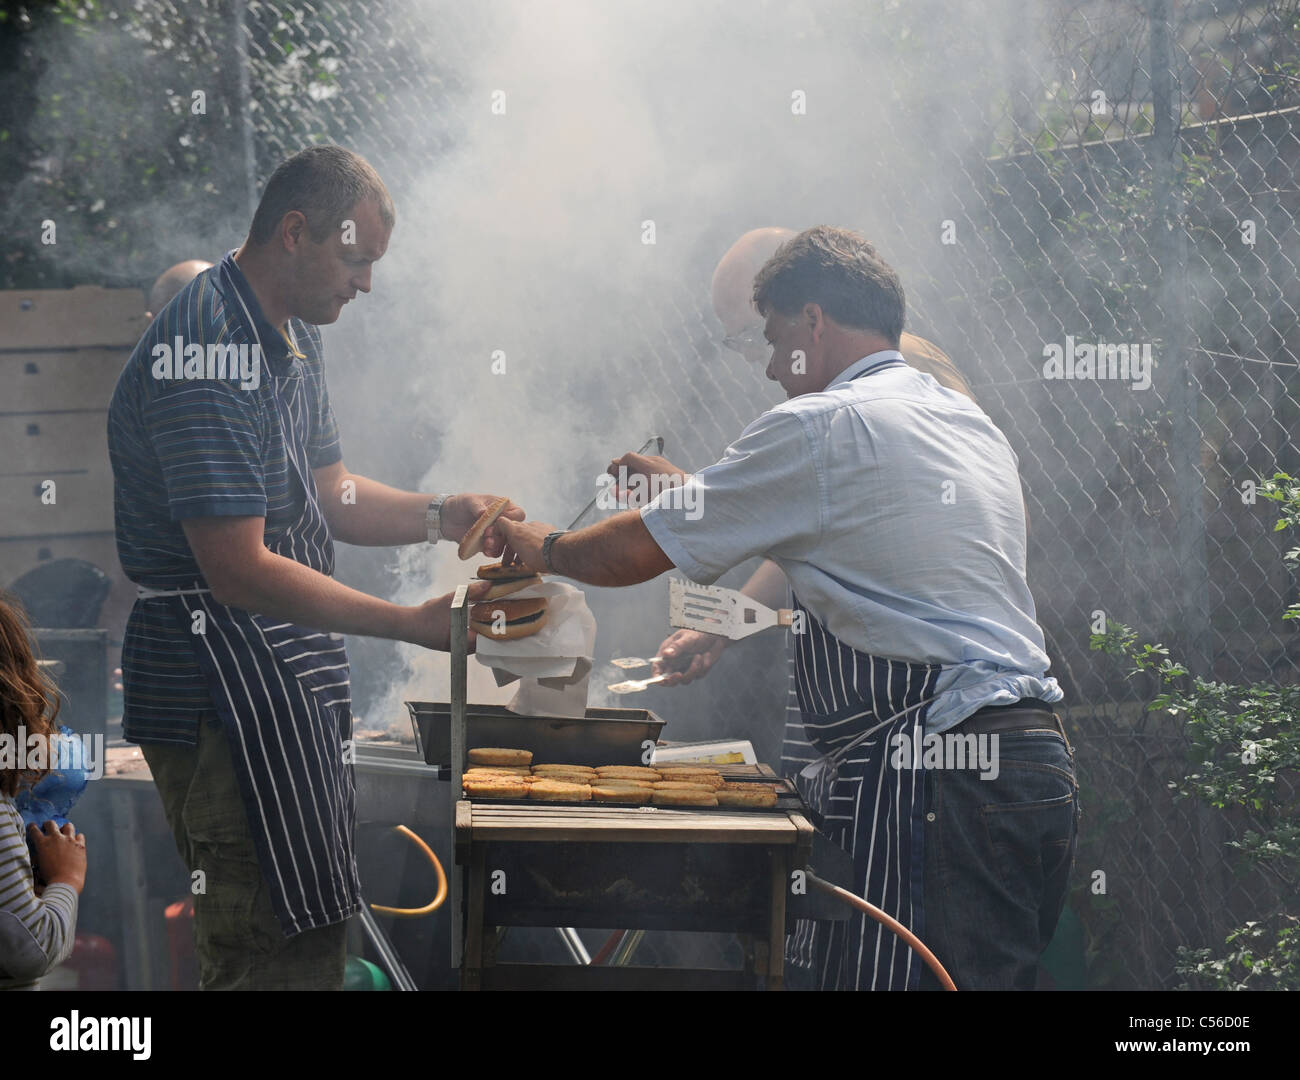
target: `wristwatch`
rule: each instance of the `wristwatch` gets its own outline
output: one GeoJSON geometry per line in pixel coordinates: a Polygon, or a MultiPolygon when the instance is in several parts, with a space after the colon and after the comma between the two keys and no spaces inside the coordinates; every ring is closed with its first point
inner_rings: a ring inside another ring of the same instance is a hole
{"type": "Polygon", "coordinates": [[[441,494],[434,498],[429,504],[426,514],[426,526],[428,543],[435,544],[442,538],[441,527],[441,513],[443,504],[451,496],[448,494],[441,494]]]}
{"type": "Polygon", "coordinates": [[[555,574],[559,573],[551,562],[551,550],[555,541],[561,536],[566,534],[568,530],[559,530],[550,533],[545,537],[542,545],[541,552],[543,562],[546,568],[550,573],[555,574]]]}

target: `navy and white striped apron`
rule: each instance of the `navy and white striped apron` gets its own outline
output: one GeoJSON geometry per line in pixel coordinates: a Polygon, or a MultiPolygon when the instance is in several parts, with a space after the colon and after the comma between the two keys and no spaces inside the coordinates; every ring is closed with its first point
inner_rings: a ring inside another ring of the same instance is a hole
{"type": "MultiPolygon", "coordinates": [[[[205,632],[190,635],[227,738],[261,868],[275,911],[287,936],[341,921],[360,910],[360,886],[353,849],[356,795],[353,768],[345,744],[351,737],[349,662],[342,637],[217,603],[200,581],[194,587],[174,590],[140,589],[142,599],[173,605],[173,618],[191,627],[196,612],[203,612],[205,632]]],[[[308,410],[301,376],[268,373],[291,467],[302,489],[303,510],[296,525],[266,542],[269,550],[331,576],[335,555],[307,456],[308,410]]],[[[245,308],[250,327],[257,327],[245,308]]]]}
{"type": "MultiPolygon", "coordinates": [[[[941,666],[893,660],[861,652],[840,641],[792,595],[792,607],[803,614],[804,634],[792,634],[792,694],[782,752],[783,772],[794,775],[805,800],[824,817],[823,831],[853,857],[853,891],[920,935],[923,929],[923,846],[924,772],[920,767],[898,770],[888,764],[902,733],[918,746],[941,666]]],[[[811,969],[817,988],[860,990],[917,989],[923,963],[897,936],[864,914],[856,913],[846,923],[799,920],[786,945],[789,964],[811,969]]],[[[904,363],[892,358],[864,370],[857,378],[904,363]]]]}
{"type": "MultiPolygon", "coordinates": [[[[807,740],[822,757],[796,779],[807,802],[824,817],[823,831],[853,857],[853,891],[920,935],[923,929],[923,850],[924,772],[921,768],[895,769],[889,764],[901,733],[918,746],[941,666],[887,659],[860,652],[840,641],[794,598],[794,609],[804,613],[805,633],[795,635],[796,688],[807,740]]],[[[846,922],[799,921],[786,949],[791,963],[812,969],[818,989],[878,990],[918,988],[922,962],[895,934],[864,914],[856,913],[846,922]]]]}

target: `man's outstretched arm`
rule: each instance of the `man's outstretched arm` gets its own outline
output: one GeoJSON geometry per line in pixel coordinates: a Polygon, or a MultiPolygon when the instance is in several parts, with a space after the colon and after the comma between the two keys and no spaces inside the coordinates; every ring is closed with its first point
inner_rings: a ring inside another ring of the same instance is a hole
{"type": "Polygon", "coordinates": [[[498,525],[509,549],[530,569],[545,572],[552,568],[561,575],[588,584],[605,587],[634,585],[651,579],[673,568],[673,564],[655,541],[636,510],[627,510],[587,528],[560,536],[552,545],[550,552],[551,568],[547,567],[542,556],[542,545],[547,535],[555,531],[555,527],[541,522],[522,522],[499,520],[498,525]]]}
{"type": "MultiPolygon", "coordinates": [[[[426,515],[434,494],[406,492],[348,471],[342,460],[313,470],[322,508],[334,539],[357,546],[395,546],[426,542],[427,538],[426,515]]],[[[441,533],[447,539],[459,541],[478,517],[498,496],[483,494],[455,494],[447,498],[441,509],[441,533]]],[[[485,536],[484,550],[491,558],[501,555],[503,539],[494,525],[485,536]]],[[[518,522],[525,518],[524,510],[511,503],[503,515],[518,522]]]]}

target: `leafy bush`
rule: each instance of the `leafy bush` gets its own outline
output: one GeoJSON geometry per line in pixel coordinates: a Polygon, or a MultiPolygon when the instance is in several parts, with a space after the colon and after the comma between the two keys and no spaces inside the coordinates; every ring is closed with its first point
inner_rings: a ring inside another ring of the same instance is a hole
{"type": "MultiPolygon", "coordinates": [[[[1239,853],[1242,868],[1259,870],[1275,881],[1281,900],[1276,910],[1264,912],[1226,936],[1227,953],[1216,958],[1210,948],[1180,948],[1177,972],[1201,985],[1216,989],[1300,989],[1300,918],[1294,910],[1300,890],[1300,827],[1297,823],[1296,778],[1300,764],[1300,685],[1259,683],[1241,686],[1194,677],[1159,644],[1139,644],[1135,630],[1110,620],[1105,633],[1092,635],[1091,647],[1128,660],[1133,666],[1130,674],[1148,673],[1158,680],[1159,691],[1146,708],[1184,719],[1191,742],[1189,775],[1172,785],[1181,798],[1196,798],[1224,812],[1234,807],[1249,823],[1238,839],[1228,842],[1239,853]]],[[[1300,482],[1281,472],[1259,486],[1258,495],[1279,503],[1278,531],[1300,525],[1300,482]]],[[[1284,561],[1293,571],[1300,567],[1300,547],[1284,553],[1284,561]]],[[[1300,619],[1300,602],[1289,605],[1283,619],[1300,619]]]]}

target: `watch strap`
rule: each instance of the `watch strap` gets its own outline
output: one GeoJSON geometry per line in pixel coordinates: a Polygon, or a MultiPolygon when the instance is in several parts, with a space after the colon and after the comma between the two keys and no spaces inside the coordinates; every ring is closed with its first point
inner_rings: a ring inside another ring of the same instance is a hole
{"type": "Polygon", "coordinates": [[[560,537],[566,534],[569,530],[557,530],[547,535],[544,539],[541,551],[543,563],[548,572],[555,574],[559,573],[551,562],[551,550],[556,540],[560,537]]]}
{"type": "Polygon", "coordinates": [[[442,494],[437,496],[430,502],[426,512],[426,531],[428,543],[434,544],[444,537],[441,530],[441,513],[443,505],[450,496],[449,494],[442,494]]]}

